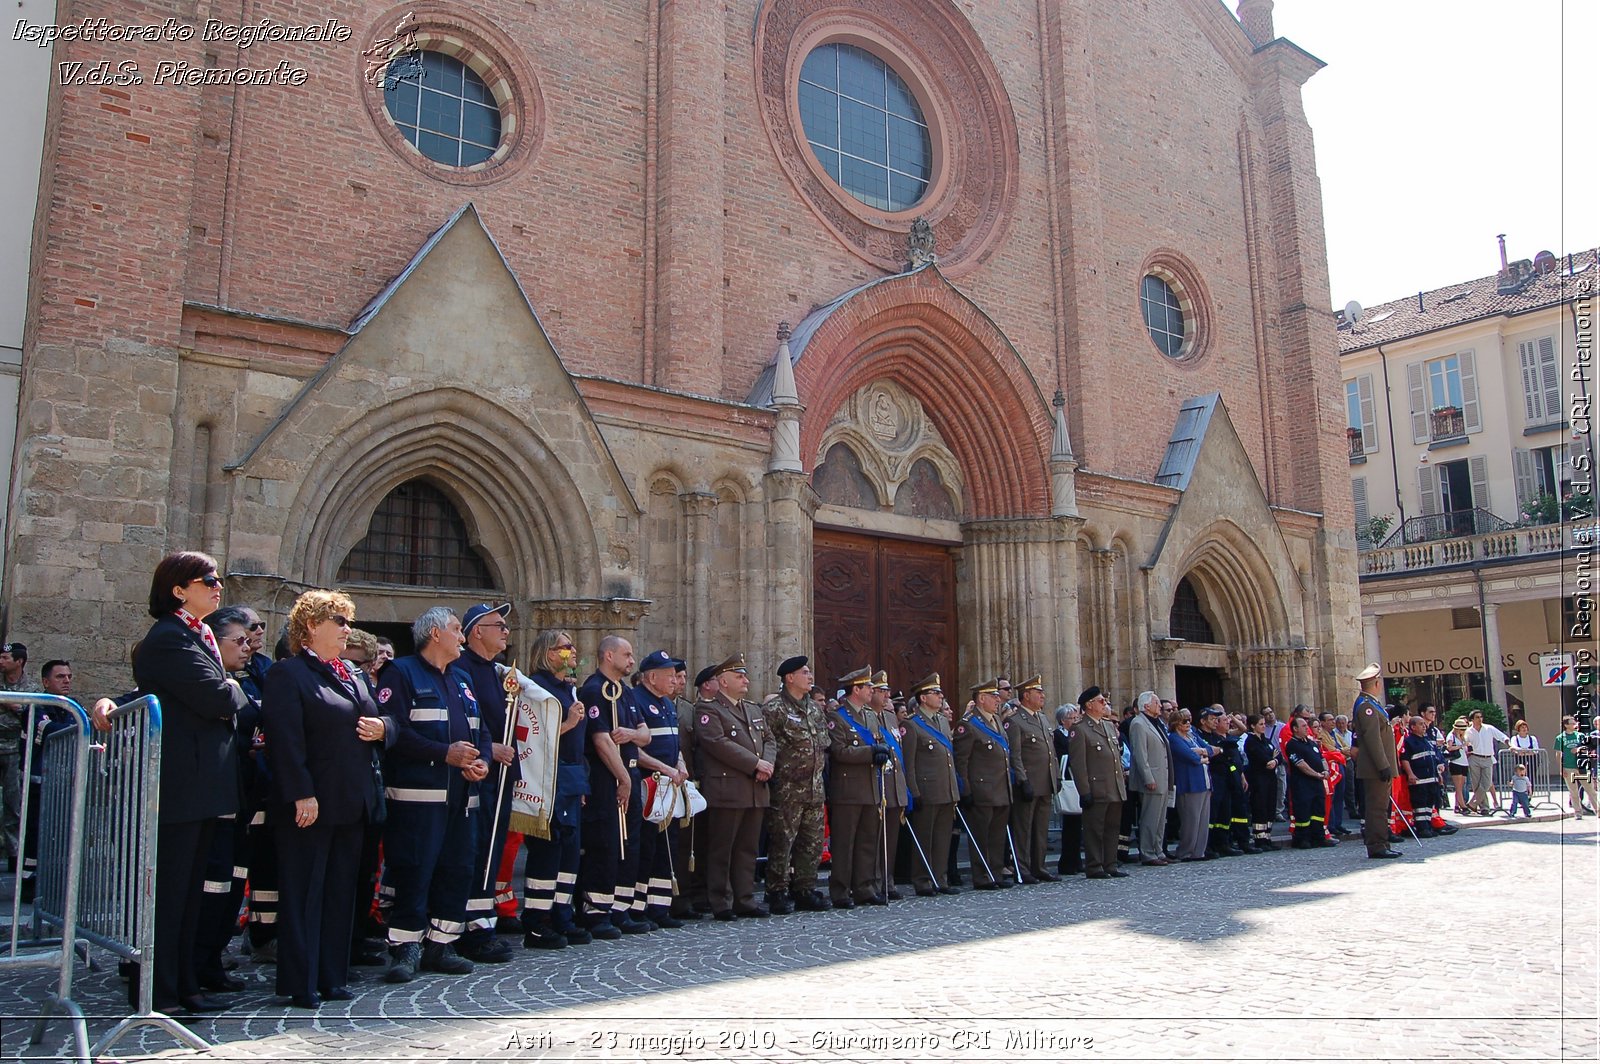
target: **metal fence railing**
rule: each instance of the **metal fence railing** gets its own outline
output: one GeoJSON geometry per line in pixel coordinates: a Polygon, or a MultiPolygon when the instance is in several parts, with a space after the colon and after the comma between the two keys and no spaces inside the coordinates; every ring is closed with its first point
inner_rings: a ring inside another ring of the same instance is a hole
{"type": "Polygon", "coordinates": [[[1530,806],[1535,807],[1551,807],[1559,811],[1561,807],[1555,795],[1565,790],[1559,771],[1559,761],[1551,756],[1551,751],[1542,748],[1531,750],[1507,747],[1497,751],[1492,777],[1493,785],[1501,809],[1510,809],[1513,782],[1518,764],[1526,766],[1530,784],[1530,806]]]}
{"type": "Polygon", "coordinates": [[[23,939],[21,882],[13,898],[9,936],[4,954],[0,954],[0,972],[27,969],[55,969],[57,977],[55,991],[44,1000],[31,1040],[37,1044],[50,1020],[64,1015],[72,1025],[75,1057],[86,1062],[90,1057],[85,1016],[72,998],[85,818],[91,726],[86,712],[70,698],[38,693],[0,692],[0,703],[26,707],[23,749],[23,781],[18,844],[24,870],[33,865],[34,900],[29,936],[23,939]],[[48,938],[42,933],[47,925],[60,928],[59,937],[48,938]],[[39,742],[41,731],[51,729],[39,742]]]}
{"type": "MultiPolygon", "coordinates": [[[[70,699],[0,692],[0,702],[57,706],[69,712],[73,724],[46,737],[38,830],[38,872],[29,943],[47,964],[59,964],[59,986],[33,1027],[30,1043],[40,1044],[50,1020],[63,1013],[73,1020],[73,1059],[89,1064],[138,1027],[156,1027],[196,1050],[212,1045],[173,1018],[153,1010],[154,924],[162,728],[160,703],[150,694],[118,706],[107,715],[108,730],[95,732],[85,711],[70,699]],[[87,954],[90,947],[100,948],[133,965],[137,991],[132,1011],[90,1048],[84,1016],[71,998],[75,948],[87,954]]],[[[14,902],[12,954],[19,957],[20,905],[14,902]]]]}

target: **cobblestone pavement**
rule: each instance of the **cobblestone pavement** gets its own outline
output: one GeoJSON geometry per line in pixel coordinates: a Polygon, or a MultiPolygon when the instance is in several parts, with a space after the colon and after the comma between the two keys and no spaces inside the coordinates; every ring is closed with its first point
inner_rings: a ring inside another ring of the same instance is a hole
{"type": "MultiPolygon", "coordinates": [[[[192,1025],[218,1047],[197,1055],[153,1034],[124,1043],[112,1056],[202,1060],[638,1060],[1021,1061],[1044,1060],[1596,1060],[1598,839],[1594,820],[1476,824],[1450,838],[1407,843],[1403,861],[1368,862],[1359,844],[1150,869],[1135,866],[1125,881],[1074,881],[895,903],[891,907],[699,925],[555,952],[520,952],[511,964],[391,988],[367,968],[356,999],[306,1014],[270,996],[272,969],[245,961],[238,973],[253,983],[228,1014],[192,1025]]],[[[41,976],[0,980],[0,1053],[45,1058],[67,1046],[59,1022],[41,1047],[24,1046],[29,1020],[50,983],[41,976]]],[[[97,1036],[121,1016],[122,984],[105,969],[81,976],[77,990],[97,1036]]]]}

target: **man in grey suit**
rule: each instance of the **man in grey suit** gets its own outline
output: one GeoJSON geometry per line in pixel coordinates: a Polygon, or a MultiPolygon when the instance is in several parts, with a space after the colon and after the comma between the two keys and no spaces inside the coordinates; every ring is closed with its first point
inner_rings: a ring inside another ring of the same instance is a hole
{"type": "Polygon", "coordinates": [[[1145,691],[1138,696],[1137,705],[1139,712],[1130,723],[1128,731],[1131,759],[1130,787],[1139,797],[1139,847],[1143,866],[1164,866],[1170,863],[1164,853],[1168,790],[1171,785],[1171,751],[1166,727],[1161,715],[1161,701],[1153,691],[1145,691]]]}

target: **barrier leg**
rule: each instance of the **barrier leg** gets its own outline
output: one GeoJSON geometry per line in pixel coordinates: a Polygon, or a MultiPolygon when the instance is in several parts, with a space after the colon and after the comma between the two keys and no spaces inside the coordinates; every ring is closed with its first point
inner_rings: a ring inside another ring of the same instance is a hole
{"type": "Polygon", "coordinates": [[[202,1050],[213,1048],[214,1044],[208,1041],[165,1013],[151,1012],[126,1018],[119,1023],[91,1048],[89,1059],[97,1060],[132,1030],[142,1027],[153,1027],[164,1031],[193,1049],[202,1050]]]}
{"type": "Polygon", "coordinates": [[[73,1001],[51,994],[34,1023],[29,1041],[31,1045],[41,1044],[48,1025],[58,1014],[65,1014],[72,1024],[73,1050],[72,1058],[80,1064],[91,1064],[92,1060],[85,1018],[81,1010],[73,1001]]]}

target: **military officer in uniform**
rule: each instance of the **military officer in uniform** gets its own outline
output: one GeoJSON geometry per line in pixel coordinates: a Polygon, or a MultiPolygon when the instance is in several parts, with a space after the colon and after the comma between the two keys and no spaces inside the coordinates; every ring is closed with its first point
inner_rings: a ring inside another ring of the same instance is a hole
{"type": "Polygon", "coordinates": [[[1126,878],[1128,874],[1117,868],[1117,832],[1126,791],[1119,728],[1109,717],[1110,711],[1106,697],[1096,685],[1080,694],[1079,704],[1085,714],[1069,741],[1069,760],[1082,805],[1086,879],[1126,878]]]}
{"type": "MultiPolygon", "coordinates": [[[[675,917],[681,920],[697,921],[710,911],[706,890],[705,863],[705,826],[706,814],[702,811],[679,830],[673,856],[678,873],[679,891],[669,911],[675,917]]],[[[679,731],[681,755],[693,778],[699,778],[698,761],[695,746],[695,701],[682,697],[688,685],[686,666],[679,674],[678,692],[675,698],[679,731]]],[[[713,666],[708,666],[697,674],[694,681],[699,700],[714,697],[718,689],[713,666]]]]}
{"type": "Polygon", "coordinates": [[[949,884],[946,875],[950,854],[955,804],[960,797],[950,725],[942,710],[943,694],[939,674],[933,673],[914,686],[909,695],[915,701],[902,742],[905,758],[907,784],[912,800],[910,827],[923,851],[913,869],[913,882],[917,895],[960,894],[960,889],[949,884]]]}
{"type": "Polygon", "coordinates": [[[786,914],[796,910],[821,911],[832,908],[826,896],[816,889],[818,864],[823,841],[824,770],[829,744],[825,712],[810,696],[814,674],[805,655],[783,660],[777,671],[783,688],[762,706],[767,729],[777,748],[774,774],[770,783],[772,804],[768,816],[768,837],[766,875],[766,905],[772,913],[786,914]]]}
{"type": "Polygon", "coordinates": [[[1373,662],[1356,675],[1362,689],[1353,706],[1351,718],[1359,751],[1357,762],[1357,778],[1362,782],[1364,803],[1363,838],[1370,859],[1401,857],[1402,851],[1390,849],[1388,815],[1391,799],[1391,784],[1398,770],[1396,747],[1388,717],[1379,699],[1383,683],[1381,666],[1373,662]]]}
{"type": "Polygon", "coordinates": [[[1011,801],[1010,778],[1017,758],[998,716],[1003,700],[996,680],[989,680],[972,687],[973,710],[955,729],[954,743],[957,775],[967,785],[964,800],[973,851],[972,871],[976,890],[1005,889],[1014,885],[1002,875],[1007,855],[1007,831],[1011,801]]]}
{"type": "Polygon", "coordinates": [[[886,824],[883,842],[888,851],[878,856],[884,870],[883,893],[888,900],[900,900],[903,896],[894,886],[899,841],[909,799],[901,736],[901,720],[892,700],[886,670],[874,672],[870,708],[879,717],[881,738],[891,751],[891,759],[882,768],[883,790],[886,824]]]}
{"type": "Polygon", "coordinates": [[[1020,709],[1004,723],[1009,741],[1017,753],[1016,787],[1011,808],[1010,825],[1022,882],[1056,881],[1060,878],[1046,867],[1047,836],[1054,807],[1054,794],[1060,787],[1052,741],[1052,724],[1044,713],[1045,695],[1040,674],[1021,681],[1015,688],[1020,709]]]}
{"type": "Polygon", "coordinates": [[[830,740],[827,788],[832,864],[828,890],[834,907],[853,908],[859,904],[888,904],[882,889],[881,838],[884,831],[881,770],[893,756],[882,736],[881,720],[870,708],[872,681],[870,665],[843,676],[837,682],[845,691],[845,699],[827,717],[830,740]]]}
{"type": "Polygon", "coordinates": [[[706,871],[709,902],[715,918],[730,921],[739,916],[768,917],[770,911],[754,901],[754,880],[756,856],[764,813],[770,802],[769,782],[775,770],[776,744],[768,733],[761,709],[743,698],[750,686],[743,654],[735,654],[714,668],[720,690],[695,706],[695,743],[699,761],[702,790],[708,806],[706,813],[706,871]]]}

